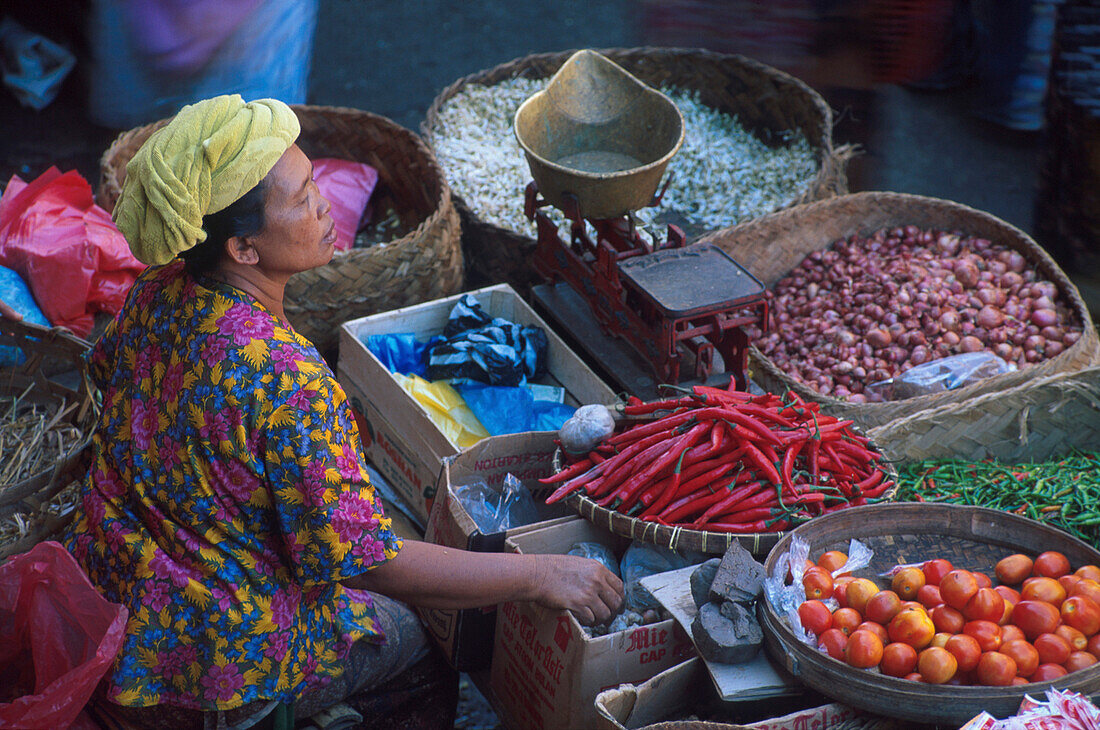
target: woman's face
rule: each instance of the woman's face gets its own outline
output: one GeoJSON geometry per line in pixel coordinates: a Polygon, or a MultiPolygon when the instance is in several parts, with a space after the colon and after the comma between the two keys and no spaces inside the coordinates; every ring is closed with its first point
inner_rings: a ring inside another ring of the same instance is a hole
{"type": "Polygon", "coordinates": [[[290,275],[311,269],[328,263],[332,258],[336,236],[333,220],[329,213],[331,206],[321,195],[314,181],[312,164],[297,145],[291,145],[265,178],[267,185],[264,197],[264,226],[261,232],[251,237],[259,255],[258,266],[271,276],[290,275]]]}

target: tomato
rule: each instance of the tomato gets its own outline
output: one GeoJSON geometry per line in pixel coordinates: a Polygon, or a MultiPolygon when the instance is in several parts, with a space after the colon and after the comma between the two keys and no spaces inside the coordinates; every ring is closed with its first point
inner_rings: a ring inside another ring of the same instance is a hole
{"type": "Polygon", "coordinates": [[[993,590],[1002,596],[1003,599],[1007,602],[1018,603],[1021,599],[1021,595],[1019,591],[1008,586],[1001,585],[993,587],[993,590]]]}
{"type": "Polygon", "coordinates": [[[934,559],[925,562],[922,566],[922,571],[925,576],[927,584],[938,586],[945,575],[954,569],[951,563],[944,559],[934,559]]]}
{"type": "Polygon", "coordinates": [[[1063,602],[1060,609],[1061,618],[1064,623],[1078,630],[1087,637],[1096,634],[1100,629],[1100,606],[1090,599],[1083,596],[1072,596],[1063,602]]]}
{"type": "Polygon", "coordinates": [[[955,634],[961,632],[965,623],[965,619],[962,613],[956,609],[946,606],[938,606],[930,610],[929,614],[937,631],[945,632],[955,634]]]}
{"type": "Polygon", "coordinates": [[[1026,638],[1023,632],[1018,627],[1013,624],[1007,624],[1002,626],[1002,642],[1024,639],[1026,638]]]}
{"type": "Polygon", "coordinates": [[[918,589],[916,600],[929,609],[940,605],[944,605],[938,586],[927,584],[918,589]]]}
{"type": "Polygon", "coordinates": [[[1021,591],[1021,599],[1026,600],[1035,600],[1047,602],[1057,607],[1065,600],[1067,594],[1065,589],[1056,579],[1047,577],[1036,577],[1025,584],[1021,591]]]}
{"type": "Polygon", "coordinates": [[[976,669],[976,675],[979,683],[986,686],[1009,686],[1018,673],[1016,664],[1011,658],[1002,653],[995,651],[988,651],[982,654],[976,669]]]}
{"type": "Polygon", "coordinates": [[[1073,650],[1069,643],[1062,637],[1052,633],[1042,633],[1032,642],[1038,653],[1041,664],[1049,664],[1062,665],[1069,657],[1073,650]]]}
{"type": "Polygon", "coordinates": [[[858,611],[862,614],[869,599],[880,591],[879,587],[871,580],[864,578],[856,578],[847,584],[845,591],[848,606],[858,611]]]}
{"type": "Polygon", "coordinates": [[[848,557],[844,552],[834,550],[825,552],[818,558],[817,565],[832,573],[842,567],[847,563],[848,557]]]}
{"type": "Polygon", "coordinates": [[[855,579],[851,575],[846,575],[834,579],[834,584],[833,597],[838,603],[841,608],[847,607],[846,590],[847,585],[855,579]]]}
{"type": "Polygon", "coordinates": [[[1065,668],[1058,664],[1044,663],[1039,665],[1036,671],[1029,679],[1033,682],[1043,682],[1057,679],[1067,674],[1065,668]]]}
{"type": "Polygon", "coordinates": [[[1100,605],[1100,583],[1091,579],[1083,578],[1073,585],[1069,592],[1070,597],[1082,596],[1090,599],[1098,605],[1100,605]]]}
{"type": "Polygon", "coordinates": [[[959,570],[953,570],[943,577],[939,585],[941,595],[948,606],[961,610],[966,604],[977,592],[979,587],[975,578],[969,571],[959,570]]]}
{"type": "Polygon", "coordinates": [[[845,660],[845,648],[848,641],[848,635],[836,628],[827,629],[819,638],[818,648],[826,652],[830,657],[843,661],[845,660]]]}
{"type": "Polygon", "coordinates": [[[1013,585],[1018,585],[1026,578],[1031,575],[1034,563],[1029,556],[1022,554],[1014,554],[1000,560],[995,567],[995,573],[998,579],[1002,584],[1013,585]]]}
{"type": "Polygon", "coordinates": [[[1083,651],[1087,649],[1087,637],[1080,631],[1074,627],[1063,624],[1054,629],[1054,633],[1064,638],[1074,651],[1083,651]]]}
{"type": "Polygon", "coordinates": [[[918,591],[926,584],[926,578],[920,568],[910,567],[902,569],[893,577],[891,587],[903,600],[912,600],[916,599],[918,591]]]}
{"type": "Polygon", "coordinates": [[[1068,560],[1064,554],[1056,551],[1047,551],[1039,555],[1034,561],[1033,572],[1036,576],[1048,577],[1056,579],[1070,572],[1070,565],[1068,560]]]}
{"type": "Polygon", "coordinates": [[[845,660],[851,666],[859,668],[868,668],[878,665],[882,658],[884,648],[881,640],[874,633],[867,631],[856,631],[850,636],[845,649],[845,660]]]}
{"type": "Polygon", "coordinates": [[[970,620],[985,620],[997,623],[1003,618],[1005,610],[1004,598],[991,588],[978,588],[978,590],[965,605],[962,610],[963,615],[970,620]]]}
{"type": "Polygon", "coordinates": [[[992,588],[992,580],[986,574],[979,572],[973,572],[973,575],[980,589],[981,588],[992,588]]]}
{"type": "Polygon", "coordinates": [[[833,596],[834,584],[831,574],[827,571],[816,566],[807,570],[803,576],[802,583],[805,593],[806,599],[811,600],[816,599],[825,600],[833,596]]]}
{"type": "Polygon", "coordinates": [[[884,625],[873,621],[864,621],[856,627],[856,632],[861,631],[869,631],[879,637],[880,641],[884,644],[889,643],[888,633],[884,625]]]}
{"type": "Polygon", "coordinates": [[[946,649],[932,646],[921,651],[918,658],[918,671],[926,682],[933,684],[942,684],[950,680],[955,674],[958,668],[955,656],[946,649]]]}
{"type": "Polygon", "coordinates": [[[1021,676],[1016,676],[1012,681],[1010,686],[1020,686],[1030,684],[1030,680],[1026,678],[1021,676]]]}
{"type": "Polygon", "coordinates": [[[910,681],[919,682],[924,682],[922,675],[918,672],[911,672],[903,678],[910,681]]]}
{"type": "Polygon", "coordinates": [[[798,614],[803,627],[819,636],[825,631],[832,627],[832,614],[828,607],[820,600],[810,600],[802,603],[798,609],[798,614]]]}
{"type": "Polygon", "coordinates": [[[888,634],[892,641],[905,643],[917,649],[921,649],[929,645],[935,633],[935,627],[930,617],[921,610],[909,610],[900,612],[892,619],[888,627],[888,634]]]}
{"type": "Polygon", "coordinates": [[[1017,666],[1018,676],[1029,677],[1034,673],[1040,663],[1039,653],[1034,646],[1024,640],[1003,641],[999,651],[1013,659],[1017,666]]]}
{"type": "Polygon", "coordinates": [[[942,648],[946,646],[947,641],[954,635],[946,632],[938,632],[934,634],[929,646],[939,647],[942,648]]]}
{"type": "Polygon", "coordinates": [[[964,633],[973,637],[977,640],[983,652],[992,652],[997,650],[1002,642],[1002,633],[1001,628],[998,624],[985,620],[968,621],[964,626],[964,633]]]}
{"type": "Polygon", "coordinates": [[[1100,634],[1096,634],[1088,639],[1086,650],[1087,651],[1095,656],[1100,657],[1100,634]]]}
{"type": "Polygon", "coordinates": [[[980,645],[974,637],[966,634],[958,634],[950,637],[944,648],[953,654],[957,661],[959,671],[968,672],[976,667],[982,652],[980,645]]]}
{"type": "Polygon", "coordinates": [[[1057,579],[1060,585],[1065,589],[1067,596],[1071,595],[1073,586],[1082,579],[1080,577],[1070,574],[1061,576],[1057,579]]]}
{"type": "Polygon", "coordinates": [[[1053,633],[1061,620],[1059,612],[1052,604],[1040,601],[1030,600],[1021,600],[1013,609],[1012,617],[1013,623],[1023,631],[1027,639],[1031,640],[1043,633],[1053,633]]]}
{"type": "Polygon", "coordinates": [[[1086,651],[1076,651],[1071,653],[1070,658],[1063,664],[1068,674],[1093,665],[1097,663],[1097,657],[1086,651]]]}
{"type": "Polygon", "coordinates": [[[879,666],[880,670],[884,675],[901,678],[913,671],[917,664],[918,655],[916,650],[908,644],[897,642],[886,644],[883,650],[882,659],[879,666]]]}
{"type": "Polygon", "coordinates": [[[877,593],[867,601],[863,613],[868,620],[885,625],[901,610],[901,599],[893,590],[884,590],[877,593]]]}
{"type": "Polygon", "coordinates": [[[1092,580],[1100,583],[1100,566],[1092,565],[1091,564],[1082,566],[1075,571],[1075,574],[1082,578],[1092,580]]]}
{"type": "Polygon", "coordinates": [[[833,626],[849,636],[855,631],[857,626],[863,621],[862,617],[859,612],[852,608],[842,608],[835,611],[832,618],[833,626]]]}
{"type": "Polygon", "coordinates": [[[900,613],[909,610],[915,610],[927,614],[928,610],[920,603],[916,601],[902,601],[900,613]]]}

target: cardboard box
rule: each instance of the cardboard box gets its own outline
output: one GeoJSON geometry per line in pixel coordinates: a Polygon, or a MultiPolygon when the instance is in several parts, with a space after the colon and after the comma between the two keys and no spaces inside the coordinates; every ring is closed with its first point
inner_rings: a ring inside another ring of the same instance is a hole
{"type": "MultiPolygon", "coordinates": [[[[402,389],[378,359],[368,351],[363,341],[370,334],[412,333],[423,342],[442,332],[452,307],[464,294],[348,321],[341,327],[338,378],[353,406],[364,418],[362,439],[368,458],[422,519],[427,520],[442,459],[460,451],[432,422],[423,408],[402,389]]],[[[592,403],[610,404],[616,401],[615,393],[589,368],[508,285],[497,285],[470,292],[488,314],[524,325],[537,325],[545,330],[549,343],[547,359],[548,373],[541,383],[565,388],[565,404],[576,406],[592,403]]]]}
{"type": "MultiPolygon", "coordinates": [[[[602,692],[596,697],[597,730],[621,730],[644,727],[690,715],[717,701],[702,659],[695,657],[662,672],[637,685],[629,684],[602,692]]],[[[746,728],[757,730],[829,730],[862,715],[858,710],[842,704],[834,703],[804,709],[778,717],[754,721],[740,718],[738,724],[710,721],[705,724],[714,730],[742,730],[746,728]]],[[[776,708],[776,700],[758,702],[760,708],[776,708]]],[[[788,698],[787,703],[799,702],[788,698]]],[[[739,705],[743,713],[746,705],[739,705]]]]}
{"type": "MultiPolygon", "coordinates": [[[[552,490],[536,480],[551,474],[556,432],[531,432],[488,438],[452,457],[445,457],[425,537],[428,542],[481,552],[502,552],[506,539],[533,530],[581,519],[574,511],[561,504],[546,506],[544,500],[552,490]],[[540,520],[534,523],[487,534],[482,532],[455,493],[455,488],[482,481],[494,489],[502,489],[505,476],[510,473],[519,478],[532,493],[540,520]]],[[[496,625],[496,605],[489,607],[465,610],[417,609],[427,629],[454,667],[461,671],[472,671],[489,667],[496,625]]]]}
{"type": "MultiPolygon", "coordinates": [[[[494,708],[505,727],[518,729],[567,730],[596,727],[595,697],[603,690],[625,683],[641,682],[695,654],[694,645],[673,619],[591,639],[571,613],[548,610],[533,603],[502,603],[498,611],[490,684],[495,700],[494,708]]],[[[567,552],[574,542],[593,541],[612,546],[620,556],[628,543],[582,519],[531,531],[506,539],[508,550],[527,554],[567,552]]]]}

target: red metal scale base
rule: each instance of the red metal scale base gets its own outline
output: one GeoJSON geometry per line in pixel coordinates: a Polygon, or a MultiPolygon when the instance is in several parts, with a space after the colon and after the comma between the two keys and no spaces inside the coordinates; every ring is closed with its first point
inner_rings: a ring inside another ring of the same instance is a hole
{"type": "Polygon", "coordinates": [[[596,231],[595,241],[587,232],[575,200],[567,196],[563,212],[572,225],[570,242],[562,241],[557,227],[541,209],[548,205],[532,181],[525,191],[525,215],[537,224],[538,238],[534,262],[536,270],[550,281],[563,280],[586,300],[602,331],[625,340],[645,358],[660,381],[675,384],[681,380],[682,344],[694,357],[696,378],[703,381],[713,372],[716,352],[740,389],[748,389],[746,376],[748,339],[741,327],[754,323],[767,330],[768,310],[763,284],[715,245],[707,244],[686,245],[683,231],[669,224],[666,242],[650,246],[638,232],[631,216],[587,221],[596,231]]]}

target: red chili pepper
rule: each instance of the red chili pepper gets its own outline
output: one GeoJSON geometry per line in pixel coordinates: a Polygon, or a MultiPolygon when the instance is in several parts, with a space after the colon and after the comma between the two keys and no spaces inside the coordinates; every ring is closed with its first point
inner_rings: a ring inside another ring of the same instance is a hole
{"type": "Polygon", "coordinates": [[[732,498],[736,501],[754,493],[760,488],[760,484],[755,479],[753,472],[744,471],[727,484],[718,488],[705,487],[677,500],[668,506],[659,516],[671,523],[682,521],[694,515],[702,513],[712,505],[717,502],[732,498]]]}
{"type": "Polygon", "coordinates": [[[695,426],[678,440],[665,454],[659,456],[642,471],[632,476],[615,492],[622,500],[622,508],[626,510],[633,506],[639,497],[646,484],[656,476],[676,462],[684,452],[706,433],[709,424],[701,423],[695,426]]]}
{"type": "Polygon", "coordinates": [[[746,458],[763,473],[766,478],[773,484],[777,486],[781,484],[780,476],[774,465],[769,461],[758,447],[750,442],[746,442],[744,446],[746,458]]]}
{"type": "Polygon", "coordinates": [[[663,410],[672,410],[683,407],[690,407],[696,404],[693,398],[687,397],[680,397],[682,398],[669,399],[649,402],[636,405],[627,405],[622,408],[625,415],[643,415],[652,413],[663,410]]]}
{"type": "Polygon", "coordinates": [[[750,485],[738,489],[717,503],[711,504],[702,515],[695,520],[694,524],[700,525],[710,521],[716,517],[723,515],[735,507],[740,508],[756,507],[768,504],[768,499],[774,499],[774,495],[769,489],[748,491],[760,482],[756,482],[750,485]]]}
{"type": "Polygon", "coordinates": [[[747,523],[727,523],[723,522],[707,524],[705,530],[713,532],[721,532],[735,534],[743,534],[766,533],[782,531],[789,528],[789,523],[785,520],[774,521],[765,519],[747,523]]]}
{"type": "Polygon", "coordinates": [[[549,484],[561,482],[581,474],[592,467],[593,463],[590,456],[574,463],[557,473],[548,477],[538,479],[540,483],[549,484]]]}
{"type": "Polygon", "coordinates": [[[588,453],[588,457],[592,462],[594,464],[601,463],[607,459],[607,457],[601,454],[596,451],[592,451],[588,453]]]}

